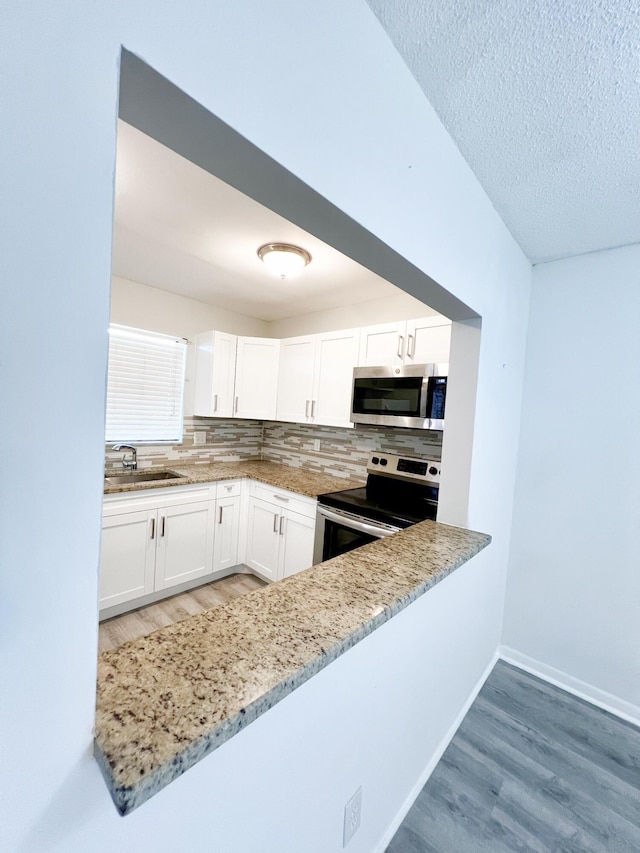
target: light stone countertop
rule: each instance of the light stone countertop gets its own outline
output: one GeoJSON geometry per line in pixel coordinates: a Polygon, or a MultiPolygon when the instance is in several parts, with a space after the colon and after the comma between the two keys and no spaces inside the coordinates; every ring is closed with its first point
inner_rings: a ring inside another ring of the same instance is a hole
{"type": "MultiPolygon", "coordinates": [[[[364,481],[357,481],[311,472],[304,468],[298,468],[268,461],[251,460],[239,462],[221,462],[168,465],[160,469],[139,469],[136,473],[146,470],[166,470],[183,475],[180,479],[150,481],[112,485],[105,484],[104,495],[143,491],[151,489],[189,485],[243,478],[247,478],[314,498],[320,494],[363,485],[364,481]]],[[[112,469],[106,475],[121,476],[127,473],[120,469],[112,469]]]]}
{"type": "MultiPolygon", "coordinates": [[[[227,740],[488,545],[492,537],[456,527],[426,521],[256,591],[99,655],[95,754],[119,813],[126,815],[227,740]]],[[[299,482],[284,486],[280,480],[275,484],[301,491],[299,482]]]]}

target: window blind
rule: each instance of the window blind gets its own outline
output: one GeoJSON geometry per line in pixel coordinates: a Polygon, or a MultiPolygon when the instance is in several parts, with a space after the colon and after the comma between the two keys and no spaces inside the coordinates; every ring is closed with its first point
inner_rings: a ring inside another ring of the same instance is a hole
{"type": "Polygon", "coordinates": [[[186,356],[186,342],[179,338],[111,324],[109,331],[109,350],[106,417],[106,442],[181,442],[183,430],[183,396],[186,356]]]}

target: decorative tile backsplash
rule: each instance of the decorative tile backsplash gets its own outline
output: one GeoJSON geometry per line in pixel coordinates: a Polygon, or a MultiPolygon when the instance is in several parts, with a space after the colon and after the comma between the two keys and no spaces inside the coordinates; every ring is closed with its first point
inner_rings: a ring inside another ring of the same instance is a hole
{"type": "Polygon", "coordinates": [[[442,433],[437,431],[401,429],[386,427],[358,425],[353,429],[349,429],[300,424],[265,422],[261,458],[297,467],[304,467],[311,471],[347,478],[366,479],[366,466],[370,453],[376,451],[436,460],[441,459],[442,433]],[[319,444],[319,450],[315,449],[314,442],[319,444]]]}
{"type": "MultiPolygon", "coordinates": [[[[137,445],[137,455],[139,466],[146,468],[166,468],[181,462],[198,463],[207,463],[213,460],[226,461],[237,461],[261,458],[263,426],[261,421],[230,419],[210,419],[190,417],[184,419],[184,428],[183,443],[178,445],[137,445]],[[205,432],[205,443],[201,445],[194,445],[194,432],[205,432]]],[[[106,470],[118,469],[122,467],[123,451],[112,452],[108,446],[105,463],[106,470]]]]}
{"type": "MultiPolygon", "coordinates": [[[[296,467],[304,467],[311,471],[341,477],[362,480],[366,479],[366,463],[371,452],[378,451],[436,460],[441,458],[442,432],[359,425],[352,429],[337,428],[312,425],[248,420],[195,418],[185,418],[183,443],[179,445],[137,445],[138,466],[146,468],[168,468],[181,462],[237,461],[260,458],[296,467]],[[194,444],[195,432],[204,433],[204,444],[194,444]]],[[[122,469],[122,451],[115,452],[107,448],[105,464],[106,470],[122,469]]]]}

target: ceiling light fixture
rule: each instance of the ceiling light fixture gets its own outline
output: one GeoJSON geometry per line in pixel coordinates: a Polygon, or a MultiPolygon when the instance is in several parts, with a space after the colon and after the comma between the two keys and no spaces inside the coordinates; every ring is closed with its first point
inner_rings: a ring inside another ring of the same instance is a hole
{"type": "Polygon", "coordinates": [[[261,246],[257,251],[258,256],[265,264],[269,270],[283,279],[299,273],[311,260],[311,255],[305,250],[294,245],[278,243],[271,243],[261,246]]]}

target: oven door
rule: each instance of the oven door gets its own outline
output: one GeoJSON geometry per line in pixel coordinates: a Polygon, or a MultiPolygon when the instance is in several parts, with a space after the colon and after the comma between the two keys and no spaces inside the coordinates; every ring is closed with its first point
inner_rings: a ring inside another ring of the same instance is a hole
{"type": "Polygon", "coordinates": [[[313,562],[316,564],[354,549],[383,537],[399,531],[398,527],[340,510],[318,505],[317,512],[313,562]]]}

